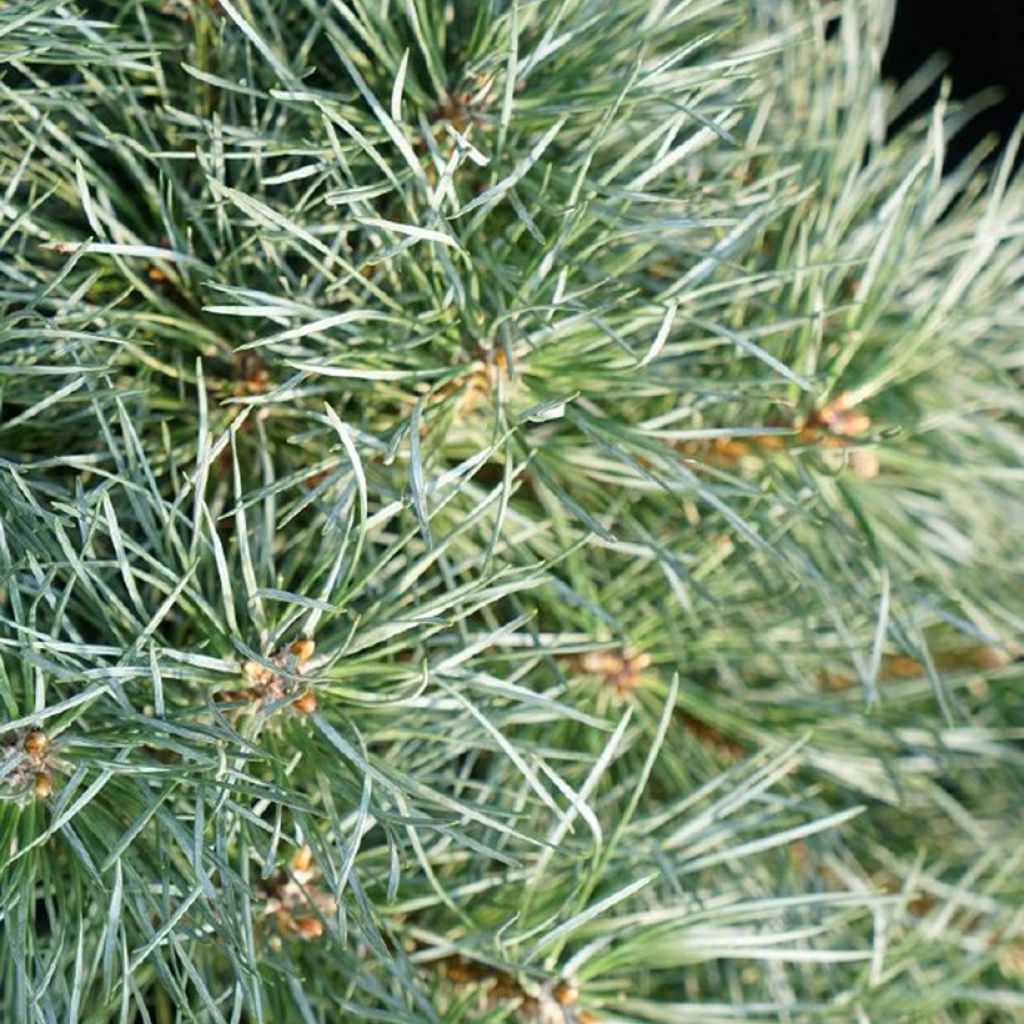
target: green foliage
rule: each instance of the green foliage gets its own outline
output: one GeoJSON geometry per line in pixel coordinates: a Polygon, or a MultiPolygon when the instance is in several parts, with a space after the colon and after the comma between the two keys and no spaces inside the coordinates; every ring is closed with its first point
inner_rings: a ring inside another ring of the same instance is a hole
{"type": "Polygon", "coordinates": [[[888,127],[910,100],[879,78],[889,5],[881,0],[824,5],[759,0],[8,0],[0,17],[0,1018],[13,1024],[310,1024],[334,1022],[1005,1022],[1022,1019],[1024,724],[1020,711],[1020,334],[1024,324],[1024,188],[1010,180],[1014,146],[990,170],[982,152],[944,176],[944,141],[966,117],[946,104],[896,135],[888,127]]]}

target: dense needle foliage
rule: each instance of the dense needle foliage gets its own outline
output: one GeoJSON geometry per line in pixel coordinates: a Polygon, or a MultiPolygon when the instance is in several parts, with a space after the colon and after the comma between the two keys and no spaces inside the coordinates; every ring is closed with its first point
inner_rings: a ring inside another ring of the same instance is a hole
{"type": "Polygon", "coordinates": [[[890,4],[870,0],[3,0],[0,18],[0,1019],[7,1024],[332,1024],[336,1022],[811,1022],[1002,1024],[1024,1016],[1024,715],[1021,711],[1020,346],[1024,320],[1024,189],[1010,179],[1013,156],[977,154],[944,174],[944,145],[971,112],[945,105],[898,135],[887,129],[926,81],[894,91],[879,76],[890,4]]]}

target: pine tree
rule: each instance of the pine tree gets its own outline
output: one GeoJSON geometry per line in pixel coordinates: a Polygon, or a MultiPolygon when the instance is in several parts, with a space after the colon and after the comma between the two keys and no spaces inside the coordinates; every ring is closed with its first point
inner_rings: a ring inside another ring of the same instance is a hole
{"type": "Polygon", "coordinates": [[[840,1022],[996,1024],[1024,1016],[1020,540],[1024,189],[1011,176],[1019,132],[1001,156],[990,145],[949,169],[943,149],[973,112],[943,97],[927,117],[893,128],[929,84],[924,74],[897,91],[880,74],[891,4],[871,0],[5,0],[0,24],[0,1020],[14,1024],[332,1024],[336,1022],[840,1022]]]}

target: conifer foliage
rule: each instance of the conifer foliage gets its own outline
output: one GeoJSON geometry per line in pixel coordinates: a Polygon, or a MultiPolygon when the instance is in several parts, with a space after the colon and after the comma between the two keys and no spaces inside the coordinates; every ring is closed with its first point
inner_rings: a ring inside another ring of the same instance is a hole
{"type": "Polygon", "coordinates": [[[1020,709],[1020,333],[1024,325],[1024,189],[1011,177],[1016,141],[944,169],[945,145],[971,113],[946,102],[899,133],[889,127],[926,81],[895,90],[879,74],[891,5],[862,0],[5,0],[0,20],[0,1020],[14,1024],[154,1024],[875,1022],[1002,1024],[1024,1016],[1024,717],[1020,709]]]}

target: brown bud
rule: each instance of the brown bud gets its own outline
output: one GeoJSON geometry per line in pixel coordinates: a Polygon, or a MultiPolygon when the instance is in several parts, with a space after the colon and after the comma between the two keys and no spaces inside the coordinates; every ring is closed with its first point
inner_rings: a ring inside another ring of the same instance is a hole
{"type": "Polygon", "coordinates": [[[34,795],[38,800],[43,800],[49,797],[53,791],[53,785],[52,780],[48,774],[44,773],[40,773],[35,776],[33,788],[34,795]]]}
{"type": "Polygon", "coordinates": [[[302,638],[292,643],[290,647],[291,653],[295,656],[297,664],[301,666],[311,658],[315,650],[315,644],[312,639],[302,638]]]}
{"type": "Polygon", "coordinates": [[[882,667],[887,675],[899,678],[917,678],[925,675],[925,667],[917,660],[904,655],[898,655],[885,659],[882,667]]]}
{"type": "Polygon", "coordinates": [[[42,757],[48,752],[50,745],[49,738],[46,733],[40,730],[33,730],[26,735],[23,742],[23,748],[26,753],[33,757],[42,757]]]}
{"type": "Polygon", "coordinates": [[[291,866],[294,871],[299,872],[303,872],[308,871],[312,864],[313,859],[312,850],[308,844],[303,844],[295,853],[291,860],[291,866]]]}
{"type": "Polygon", "coordinates": [[[983,646],[972,652],[970,659],[972,664],[979,669],[992,670],[1001,668],[1011,661],[1011,656],[1007,652],[991,646],[983,646]]]}
{"type": "Polygon", "coordinates": [[[251,394],[262,394],[266,389],[270,382],[270,372],[264,367],[257,367],[250,372],[246,377],[244,383],[244,390],[251,394]]]}
{"type": "Polygon", "coordinates": [[[725,437],[720,437],[713,440],[712,445],[713,450],[721,460],[727,463],[735,462],[748,454],[750,450],[749,445],[741,440],[725,437]]]}
{"type": "Polygon", "coordinates": [[[246,679],[255,684],[264,684],[270,681],[273,675],[270,669],[255,660],[246,660],[242,666],[242,672],[246,679]]]}
{"type": "Polygon", "coordinates": [[[837,433],[849,436],[854,436],[866,433],[870,430],[872,420],[867,415],[850,413],[839,416],[832,425],[837,433]]]}
{"type": "Polygon", "coordinates": [[[620,699],[624,698],[642,683],[642,674],[651,664],[651,656],[646,653],[639,653],[629,650],[622,652],[604,650],[587,652],[579,659],[579,666],[584,673],[603,676],[606,683],[614,688],[620,699]]]}
{"type": "Polygon", "coordinates": [[[623,666],[624,661],[621,655],[609,650],[587,651],[580,658],[580,667],[584,673],[596,675],[610,675],[620,670],[623,666]]]}
{"type": "Polygon", "coordinates": [[[155,265],[149,267],[147,271],[147,275],[150,281],[157,284],[163,283],[168,279],[164,271],[155,265]]]}
{"type": "Polygon", "coordinates": [[[556,1002],[563,1007],[574,1004],[578,998],[578,991],[573,985],[565,981],[561,981],[555,988],[553,992],[553,997],[556,1002]]]}
{"type": "Polygon", "coordinates": [[[293,919],[293,927],[297,934],[304,939],[310,940],[321,937],[324,929],[322,921],[316,917],[293,919]]]}
{"type": "Polygon", "coordinates": [[[850,393],[844,392],[814,415],[813,419],[829,428],[835,434],[847,436],[854,436],[866,433],[871,427],[871,418],[865,414],[852,411],[854,407],[854,398],[850,393]]]}
{"type": "Polygon", "coordinates": [[[303,714],[313,714],[317,709],[317,698],[312,690],[307,690],[292,702],[292,706],[298,711],[303,714]]]}

